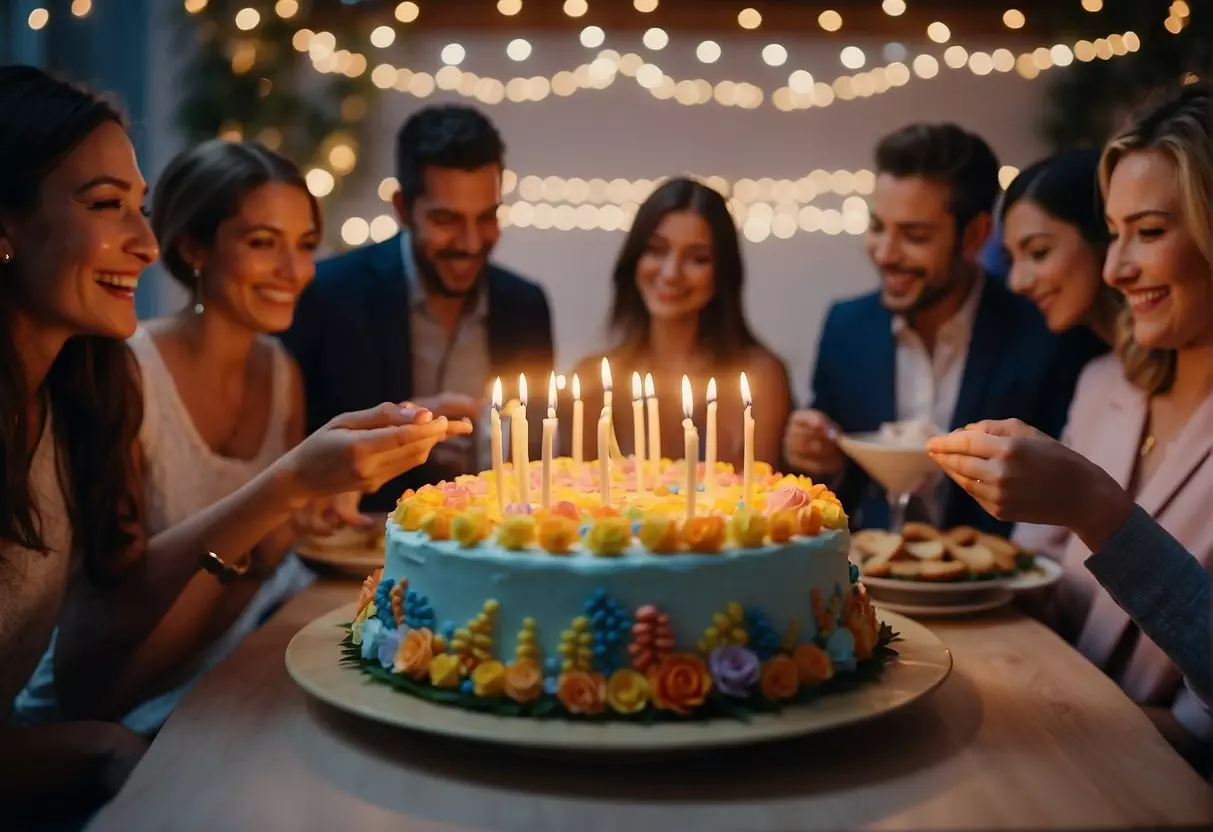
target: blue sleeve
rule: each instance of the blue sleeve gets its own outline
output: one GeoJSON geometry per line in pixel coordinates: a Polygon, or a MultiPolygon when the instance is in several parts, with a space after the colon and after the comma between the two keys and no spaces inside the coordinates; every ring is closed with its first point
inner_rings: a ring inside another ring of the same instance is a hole
{"type": "Polygon", "coordinates": [[[1213,686],[1213,664],[1211,660],[1210,579],[1192,554],[1141,508],[1137,507],[1133,515],[1109,542],[1085,561],[1087,569],[1148,638],[1161,648],[1178,667],[1196,696],[1208,704],[1213,686]]]}

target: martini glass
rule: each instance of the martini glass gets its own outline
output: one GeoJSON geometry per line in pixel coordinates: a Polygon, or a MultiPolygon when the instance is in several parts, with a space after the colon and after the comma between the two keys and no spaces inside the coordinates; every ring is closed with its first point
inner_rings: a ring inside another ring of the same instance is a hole
{"type": "Polygon", "coordinates": [[[839,447],[886,491],[889,510],[889,531],[898,532],[904,527],[907,509],[912,496],[940,473],[938,467],[928,454],[925,446],[894,444],[882,439],[877,432],[847,435],[839,438],[839,447]]]}

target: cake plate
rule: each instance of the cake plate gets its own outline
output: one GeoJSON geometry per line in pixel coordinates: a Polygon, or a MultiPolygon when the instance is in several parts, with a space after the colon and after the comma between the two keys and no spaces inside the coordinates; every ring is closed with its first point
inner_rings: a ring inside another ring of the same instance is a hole
{"type": "Polygon", "coordinates": [[[586,722],[554,718],[536,719],[491,715],[423,701],[368,678],[358,668],[341,665],[343,625],[354,619],[356,604],[350,604],[323,616],[304,627],[289,643],[285,656],[288,673],[309,694],[328,705],[370,720],[448,737],[547,751],[587,753],[662,753],[759,743],[787,739],[862,722],[904,707],[933,691],[946,679],[952,667],[951,653],[928,628],[903,616],[880,609],[877,616],[902,637],[891,646],[900,654],[886,665],[882,678],[849,691],[826,695],[808,704],[790,707],[777,714],[756,714],[748,721],[725,719],[644,725],[621,722],[586,722]]]}

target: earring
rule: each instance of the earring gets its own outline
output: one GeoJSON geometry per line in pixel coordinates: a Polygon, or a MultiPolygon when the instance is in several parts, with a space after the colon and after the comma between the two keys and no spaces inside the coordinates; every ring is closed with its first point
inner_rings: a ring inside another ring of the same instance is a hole
{"type": "Polygon", "coordinates": [[[195,283],[194,290],[194,303],[193,310],[196,315],[201,315],[204,311],[204,305],[202,301],[202,273],[200,267],[195,267],[193,271],[193,278],[195,283]]]}
{"type": "Polygon", "coordinates": [[[0,263],[8,264],[12,259],[12,255],[8,250],[4,250],[0,255],[0,263]]]}

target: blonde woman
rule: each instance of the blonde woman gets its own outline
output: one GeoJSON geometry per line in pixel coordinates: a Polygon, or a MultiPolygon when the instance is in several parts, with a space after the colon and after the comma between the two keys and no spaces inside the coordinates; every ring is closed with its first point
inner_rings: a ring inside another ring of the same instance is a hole
{"type": "Polygon", "coordinates": [[[1018,534],[1023,542],[1053,550],[1064,565],[1052,623],[1088,657],[1110,674],[1181,751],[1201,754],[1210,735],[1209,570],[1213,557],[1213,518],[1208,497],[1213,490],[1213,182],[1213,94],[1208,86],[1190,85],[1145,112],[1107,145],[1099,165],[1110,238],[1103,279],[1125,296],[1129,306],[1117,324],[1115,354],[1093,362],[1083,373],[1070,413],[1067,448],[1015,423],[984,423],[936,440],[931,449],[944,469],[991,513],[1002,519],[1052,525],[1057,529],[1026,528],[1018,534]]]}

